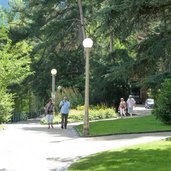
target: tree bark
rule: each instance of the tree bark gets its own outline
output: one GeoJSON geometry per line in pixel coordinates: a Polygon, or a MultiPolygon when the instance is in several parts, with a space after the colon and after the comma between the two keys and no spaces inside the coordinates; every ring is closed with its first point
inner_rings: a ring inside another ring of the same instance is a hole
{"type": "Polygon", "coordinates": [[[83,12],[82,5],[82,1],[80,0],[78,0],[78,3],[80,15],[80,20],[82,35],[82,42],[86,37],[85,28],[84,21],[83,12]]]}

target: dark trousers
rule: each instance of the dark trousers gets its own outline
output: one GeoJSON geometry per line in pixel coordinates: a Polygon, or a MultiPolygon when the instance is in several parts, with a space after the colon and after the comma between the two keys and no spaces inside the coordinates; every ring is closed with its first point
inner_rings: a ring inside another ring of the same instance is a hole
{"type": "Polygon", "coordinates": [[[68,116],[68,114],[62,114],[61,117],[62,117],[61,126],[63,129],[64,127],[67,128],[68,116]]]}

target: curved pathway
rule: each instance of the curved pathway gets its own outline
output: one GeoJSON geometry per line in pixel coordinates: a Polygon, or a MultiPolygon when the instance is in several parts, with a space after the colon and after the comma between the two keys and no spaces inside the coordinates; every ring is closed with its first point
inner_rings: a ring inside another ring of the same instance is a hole
{"type": "Polygon", "coordinates": [[[135,134],[104,136],[99,137],[83,138],[79,137],[73,128],[73,124],[69,124],[68,129],[61,129],[58,124],[54,129],[47,129],[47,126],[39,125],[39,119],[36,120],[30,120],[25,122],[21,122],[14,124],[7,124],[5,130],[0,131],[0,171],[61,171],[65,170],[72,162],[82,157],[95,153],[106,150],[128,146],[147,142],[166,138],[171,136],[170,132],[155,133],[141,134],[135,134]]]}

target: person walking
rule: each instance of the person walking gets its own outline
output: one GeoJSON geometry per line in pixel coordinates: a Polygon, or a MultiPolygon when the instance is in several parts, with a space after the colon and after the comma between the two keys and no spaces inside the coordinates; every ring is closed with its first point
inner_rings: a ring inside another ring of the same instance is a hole
{"type": "Polygon", "coordinates": [[[59,105],[60,109],[61,117],[61,126],[62,130],[64,127],[66,130],[68,121],[68,116],[70,108],[70,102],[69,102],[67,97],[65,96],[63,100],[61,101],[59,105]]]}
{"type": "Polygon", "coordinates": [[[121,117],[126,116],[126,101],[125,103],[124,98],[121,98],[120,100],[119,109],[121,117]]]}
{"type": "Polygon", "coordinates": [[[50,98],[48,102],[45,107],[45,111],[47,119],[48,125],[48,129],[50,129],[50,127],[53,128],[53,109],[54,105],[51,98],[50,98]]]}
{"type": "Polygon", "coordinates": [[[132,118],[133,111],[133,108],[136,102],[134,99],[133,97],[132,99],[132,95],[129,95],[129,97],[127,101],[127,104],[128,112],[132,118]]]}

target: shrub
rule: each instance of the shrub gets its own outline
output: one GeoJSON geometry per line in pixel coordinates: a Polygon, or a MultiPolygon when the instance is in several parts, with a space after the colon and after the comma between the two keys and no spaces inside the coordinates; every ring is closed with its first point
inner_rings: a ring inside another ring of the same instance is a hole
{"type": "MultiPolygon", "coordinates": [[[[109,108],[105,107],[101,108],[98,106],[97,108],[92,106],[91,107],[89,110],[89,118],[90,122],[92,120],[104,119],[109,118],[113,118],[117,116],[117,114],[116,114],[114,109],[113,108],[109,108]]],[[[76,108],[78,109],[71,109],[68,120],[70,122],[76,122],[83,121],[84,115],[84,108],[83,106],[79,106],[79,107],[76,108]],[[81,110],[78,110],[79,109],[81,110]]],[[[60,115],[58,114],[54,119],[54,123],[60,123],[61,121],[60,115]]],[[[42,124],[47,124],[46,118],[43,118],[41,121],[42,124]]]]}
{"type": "MultiPolygon", "coordinates": [[[[61,116],[60,115],[56,115],[54,118],[53,123],[55,124],[59,124],[61,121],[61,116]]],[[[42,118],[40,122],[42,124],[47,124],[47,120],[46,116],[42,118]]]]}
{"type": "Polygon", "coordinates": [[[157,97],[156,102],[156,106],[153,112],[154,115],[163,122],[167,124],[171,124],[171,79],[166,79],[164,83],[163,83],[160,91],[157,97]]]}

